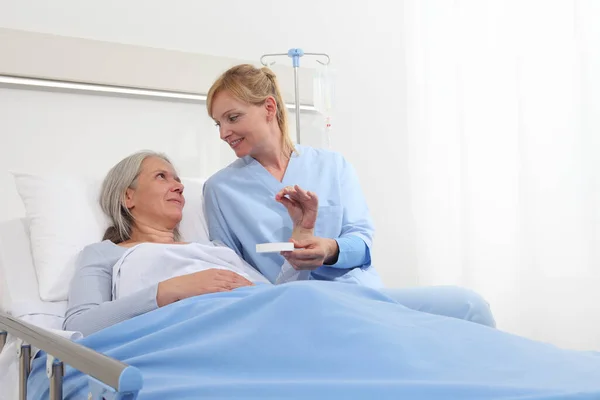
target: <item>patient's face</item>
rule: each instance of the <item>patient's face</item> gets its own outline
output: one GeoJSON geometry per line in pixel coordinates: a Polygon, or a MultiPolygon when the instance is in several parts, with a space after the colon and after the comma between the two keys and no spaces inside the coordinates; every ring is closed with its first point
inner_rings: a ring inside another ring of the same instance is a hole
{"type": "Polygon", "coordinates": [[[226,142],[234,151],[237,157],[252,156],[260,153],[262,149],[271,147],[273,117],[276,111],[274,104],[267,104],[259,106],[244,103],[236,99],[226,91],[222,91],[214,97],[212,107],[212,117],[219,128],[220,138],[226,142]]]}
{"type": "Polygon", "coordinates": [[[126,205],[132,214],[137,224],[145,224],[158,229],[165,228],[172,229],[180,222],[185,201],[183,194],[183,186],[172,165],[160,158],[154,157],[148,157],[143,162],[135,189],[128,189],[126,195],[126,205]]]}

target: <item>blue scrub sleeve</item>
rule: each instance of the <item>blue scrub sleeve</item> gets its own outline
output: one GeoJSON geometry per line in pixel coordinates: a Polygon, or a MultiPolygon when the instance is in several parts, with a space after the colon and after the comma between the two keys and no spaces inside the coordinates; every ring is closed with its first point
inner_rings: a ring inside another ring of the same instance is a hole
{"type": "Polygon", "coordinates": [[[369,249],[364,241],[360,237],[352,235],[347,236],[336,239],[339,249],[339,254],[336,263],[331,265],[326,265],[329,267],[344,269],[367,265],[371,262],[369,249]]]}
{"type": "Polygon", "coordinates": [[[340,192],[343,210],[342,226],[340,236],[336,238],[339,248],[339,253],[337,262],[332,265],[328,265],[328,267],[346,269],[358,267],[366,268],[371,266],[371,250],[374,228],[371,216],[358,177],[354,168],[348,161],[341,157],[341,165],[339,175],[340,192]]]}
{"type": "Polygon", "coordinates": [[[224,245],[235,251],[238,255],[243,258],[242,253],[242,247],[240,242],[234,236],[228,228],[227,223],[220,208],[217,200],[215,191],[212,187],[212,183],[209,179],[205,184],[203,188],[204,202],[204,212],[208,227],[210,240],[224,245]]]}

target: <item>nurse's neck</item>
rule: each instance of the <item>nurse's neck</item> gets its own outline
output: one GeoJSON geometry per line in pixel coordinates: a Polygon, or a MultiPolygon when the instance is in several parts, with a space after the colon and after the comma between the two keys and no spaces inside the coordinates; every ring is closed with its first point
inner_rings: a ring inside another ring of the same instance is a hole
{"type": "Polygon", "coordinates": [[[283,152],[281,143],[269,148],[265,148],[261,153],[254,156],[254,157],[268,172],[280,182],[282,181],[289,163],[290,155],[285,155],[283,152]]]}

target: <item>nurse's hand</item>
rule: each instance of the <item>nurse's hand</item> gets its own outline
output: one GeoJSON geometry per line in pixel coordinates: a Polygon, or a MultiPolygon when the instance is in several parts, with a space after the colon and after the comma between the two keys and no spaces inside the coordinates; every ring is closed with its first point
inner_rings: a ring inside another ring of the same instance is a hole
{"type": "Polygon", "coordinates": [[[293,223],[293,227],[294,231],[292,237],[297,238],[311,237],[316,223],[318,208],[318,198],[316,194],[312,192],[306,191],[297,185],[293,186],[288,186],[283,189],[275,196],[275,200],[284,205],[288,212],[293,223]]]}
{"type": "Polygon", "coordinates": [[[218,269],[210,269],[176,277],[160,282],[158,286],[157,297],[157,305],[161,307],[186,298],[204,294],[229,291],[244,286],[251,286],[254,284],[237,273],[228,270],[218,269]]]}
{"type": "Polygon", "coordinates": [[[297,270],[314,270],[324,265],[332,265],[336,263],[339,255],[339,248],[336,240],[313,236],[308,238],[299,240],[291,240],[294,244],[295,250],[290,252],[282,252],[281,255],[297,270]]]}

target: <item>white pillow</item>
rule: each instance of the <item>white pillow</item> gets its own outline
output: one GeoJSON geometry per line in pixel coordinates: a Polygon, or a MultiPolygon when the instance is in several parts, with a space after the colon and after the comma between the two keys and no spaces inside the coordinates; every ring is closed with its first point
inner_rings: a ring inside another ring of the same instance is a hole
{"type": "MultiPolygon", "coordinates": [[[[101,179],[93,179],[77,176],[53,175],[37,175],[19,172],[13,172],[17,190],[23,202],[27,217],[30,221],[30,236],[32,257],[38,280],[40,298],[45,301],[65,301],[68,296],[68,287],[75,270],[75,261],[80,251],[87,245],[101,241],[104,232],[109,225],[109,220],[101,211],[98,201],[101,184],[101,179]]],[[[208,228],[204,217],[202,191],[204,180],[196,178],[182,178],[186,200],[180,230],[184,241],[208,241],[208,228]]]]}
{"type": "Polygon", "coordinates": [[[204,212],[204,205],[203,190],[205,179],[199,178],[182,177],[181,179],[184,186],[184,195],[186,202],[183,210],[182,217],[179,228],[183,241],[190,242],[209,242],[209,235],[208,226],[204,212]]]}

